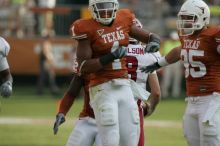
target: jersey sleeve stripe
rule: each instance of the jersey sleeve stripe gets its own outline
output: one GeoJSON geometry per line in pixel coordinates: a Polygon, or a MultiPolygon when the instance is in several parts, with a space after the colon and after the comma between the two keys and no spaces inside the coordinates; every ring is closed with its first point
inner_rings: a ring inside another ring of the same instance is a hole
{"type": "Polygon", "coordinates": [[[218,42],[220,42],[220,38],[215,38],[216,42],[220,43],[218,42]]]}
{"type": "Polygon", "coordinates": [[[76,36],[72,36],[72,39],[82,39],[87,38],[87,34],[83,34],[83,35],[76,36]]]}

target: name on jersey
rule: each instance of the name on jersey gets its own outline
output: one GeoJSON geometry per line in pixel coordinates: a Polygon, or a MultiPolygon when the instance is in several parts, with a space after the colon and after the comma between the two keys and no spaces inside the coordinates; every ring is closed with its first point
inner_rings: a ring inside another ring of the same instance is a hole
{"type": "Polygon", "coordinates": [[[144,48],[128,48],[127,53],[130,54],[144,55],[145,53],[144,52],[144,48]]]}
{"type": "Polygon", "coordinates": [[[113,32],[105,34],[104,34],[101,36],[104,40],[105,43],[111,43],[112,42],[121,40],[125,39],[125,36],[123,30],[119,30],[114,32],[113,32]]]}
{"type": "Polygon", "coordinates": [[[198,48],[200,44],[200,41],[196,40],[184,40],[184,43],[183,48],[195,49],[199,49],[198,48]]]}

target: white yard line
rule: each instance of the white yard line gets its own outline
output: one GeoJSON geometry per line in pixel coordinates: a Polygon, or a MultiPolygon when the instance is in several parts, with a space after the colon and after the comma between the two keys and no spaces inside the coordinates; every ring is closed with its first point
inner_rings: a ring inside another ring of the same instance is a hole
{"type": "Polygon", "coordinates": [[[182,128],[182,123],[177,121],[165,120],[149,120],[145,119],[144,122],[144,126],[147,127],[153,127],[168,128],[182,128]]]}
{"type": "MultiPolygon", "coordinates": [[[[32,118],[14,117],[0,117],[0,125],[15,125],[20,124],[37,125],[49,125],[53,124],[53,123],[55,119],[45,118],[32,118]]],[[[168,120],[151,120],[145,119],[144,122],[144,126],[147,127],[152,127],[169,128],[180,128],[182,127],[181,122],[168,120]]],[[[78,119],[66,119],[66,120],[65,124],[72,125],[78,119]]]]}

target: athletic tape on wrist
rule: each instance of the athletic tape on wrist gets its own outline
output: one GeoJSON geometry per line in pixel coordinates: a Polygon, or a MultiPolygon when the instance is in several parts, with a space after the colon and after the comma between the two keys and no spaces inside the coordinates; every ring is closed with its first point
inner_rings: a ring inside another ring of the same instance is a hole
{"type": "Polygon", "coordinates": [[[165,57],[162,57],[158,62],[158,63],[161,67],[169,65],[169,63],[167,62],[165,57]]]}

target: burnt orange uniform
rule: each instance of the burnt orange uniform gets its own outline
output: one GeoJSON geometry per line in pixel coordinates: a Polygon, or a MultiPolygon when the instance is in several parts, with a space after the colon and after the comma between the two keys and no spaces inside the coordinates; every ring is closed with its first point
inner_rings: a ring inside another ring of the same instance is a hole
{"type": "Polygon", "coordinates": [[[207,29],[203,29],[201,33],[197,35],[193,35],[185,37],[180,37],[181,42],[182,46],[181,54],[181,58],[184,64],[185,69],[186,85],[186,92],[187,96],[202,96],[206,95],[211,94],[214,92],[220,92],[220,37],[220,27],[208,27],[207,29]]]}
{"type": "MultiPolygon", "coordinates": [[[[122,9],[117,11],[116,17],[111,26],[106,26],[101,24],[95,20],[91,18],[92,19],[82,19],[75,21],[71,29],[72,31],[73,38],[77,39],[81,39],[86,38],[90,40],[93,54],[92,53],[92,58],[97,58],[104,55],[109,53],[114,49],[119,47],[120,46],[127,46],[129,42],[129,35],[130,29],[133,23],[134,17],[133,13],[130,10],[126,9],[122,9]]],[[[101,71],[94,73],[93,72],[90,76],[90,82],[89,86],[92,86],[100,84],[116,78],[127,78],[127,74],[126,65],[125,59],[119,59],[121,60],[116,60],[112,63],[108,65],[105,66],[101,71]]]]}

